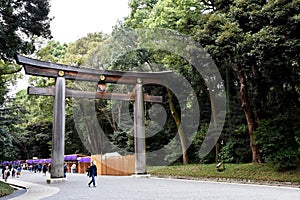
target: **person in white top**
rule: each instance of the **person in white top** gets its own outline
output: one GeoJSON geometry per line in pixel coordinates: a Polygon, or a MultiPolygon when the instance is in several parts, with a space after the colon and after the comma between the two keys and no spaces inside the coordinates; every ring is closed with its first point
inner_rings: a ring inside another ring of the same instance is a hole
{"type": "Polygon", "coordinates": [[[4,173],[4,177],[6,183],[7,181],[7,180],[10,175],[10,171],[8,166],[6,166],[4,173]]]}
{"type": "Polygon", "coordinates": [[[71,171],[72,173],[76,173],[76,164],[74,162],[73,165],[71,167],[71,171]]]}

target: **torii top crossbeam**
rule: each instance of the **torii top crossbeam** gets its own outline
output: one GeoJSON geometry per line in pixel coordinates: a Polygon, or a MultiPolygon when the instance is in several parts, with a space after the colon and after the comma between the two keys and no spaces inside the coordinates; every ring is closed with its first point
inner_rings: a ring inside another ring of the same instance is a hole
{"type": "Polygon", "coordinates": [[[143,84],[159,84],[164,85],[164,82],[168,79],[168,75],[170,75],[171,71],[157,72],[126,72],[106,70],[100,70],[81,67],[77,67],[54,63],[42,61],[26,57],[19,55],[16,56],[17,63],[24,66],[26,74],[33,75],[48,77],[56,78],[62,76],[66,79],[83,81],[98,82],[100,81],[106,83],[131,84],[136,84],[137,79],[141,79],[143,84]],[[101,76],[105,78],[102,81],[101,76]]]}

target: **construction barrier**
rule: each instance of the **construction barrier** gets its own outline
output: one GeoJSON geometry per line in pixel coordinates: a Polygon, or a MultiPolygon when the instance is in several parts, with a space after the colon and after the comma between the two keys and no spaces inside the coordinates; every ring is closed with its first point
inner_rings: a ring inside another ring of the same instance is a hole
{"type": "Polygon", "coordinates": [[[96,165],[98,170],[98,175],[107,175],[120,176],[124,176],[131,175],[135,173],[135,160],[134,155],[120,156],[110,156],[96,155],[92,155],[91,158],[92,161],[96,161],[96,165]]]}

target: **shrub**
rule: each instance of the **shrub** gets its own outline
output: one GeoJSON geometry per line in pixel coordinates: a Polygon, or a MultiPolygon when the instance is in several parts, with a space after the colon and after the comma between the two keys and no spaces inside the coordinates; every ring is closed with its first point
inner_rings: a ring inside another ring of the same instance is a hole
{"type": "Polygon", "coordinates": [[[2,197],[10,194],[15,190],[7,184],[3,182],[0,181],[0,197],[2,197]]]}
{"type": "Polygon", "coordinates": [[[290,118],[285,115],[279,115],[274,118],[263,120],[259,123],[259,128],[255,131],[256,139],[256,143],[259,147],[261,151],[263,159],[268,163],[272,163],[277,170],[287,170],[296,168],[298,160],[299,150],[299,144],[297,141],[297,134],[298,126],[296,121],[290,118]]]}

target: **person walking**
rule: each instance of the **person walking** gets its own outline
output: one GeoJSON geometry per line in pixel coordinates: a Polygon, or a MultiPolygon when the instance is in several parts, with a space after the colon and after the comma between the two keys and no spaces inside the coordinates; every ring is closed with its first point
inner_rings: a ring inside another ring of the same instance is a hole
{"type": "Polygon", "coordinates": [[[66,178],[66,174],[68,169],[67,163],[64,163],[64,178],[66,178]]]}
{"type": "Polygon", "coordinates": [[[42,168],[43,175],[46,176],[46,173],[48,169],[47,168],[46,164],[44,164],[42,168]]]}
{"type": "Polygon", "coordinates": [[[17,178],[19,178],[21,174],[22,168],[20,164],[17,168],[17,178]]]}
{"type": "Polygon", "coordinates": [[[76,164],[74,162],[71,167],[71,171],[72,173],[76,173],[76,164]]]}
{"type": "Polygon", "coordinates": [[[7,180],[10,175],[10,170],[8,166],[6,166],[4,173],[4,177],[6,183],[7,181],[7,180]]]}
{"type": "Polygon", "coordinates": [[[16,172],[16,170],[13,166],[11,169],[11,174],[12,178],[15,178],[16,172]]]}
{"type": "Polygon", "coordinates": [[[91,177],[91,180],[88,184],[89,188],[91,184],[92,183],[93,183],[93,187],[96,187],[95,177],[97,176],[97,167],[95,163],[95,161],[94,161],[89,168],[88,172],[88,176],[91,177]]]}

